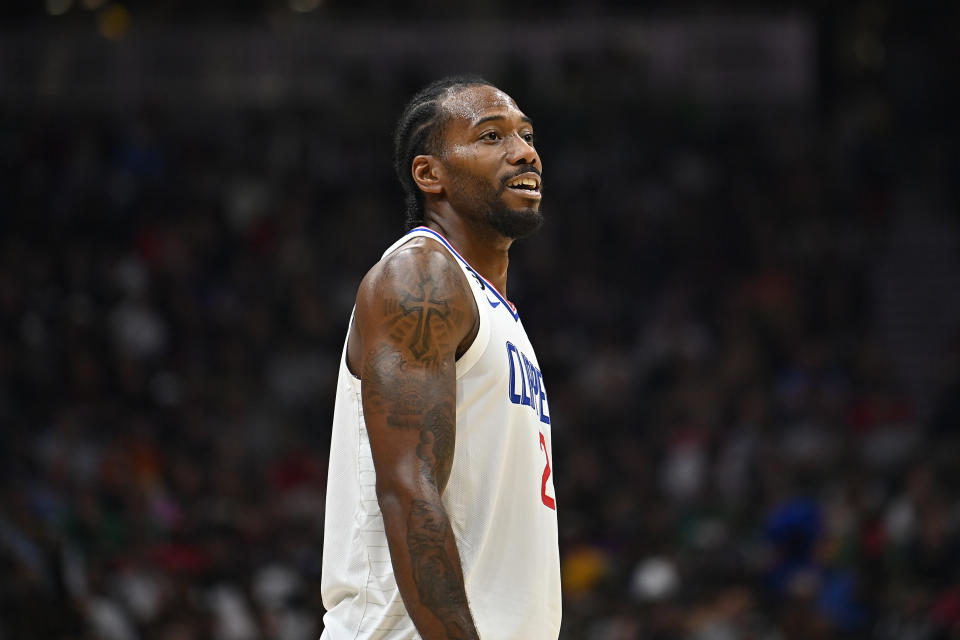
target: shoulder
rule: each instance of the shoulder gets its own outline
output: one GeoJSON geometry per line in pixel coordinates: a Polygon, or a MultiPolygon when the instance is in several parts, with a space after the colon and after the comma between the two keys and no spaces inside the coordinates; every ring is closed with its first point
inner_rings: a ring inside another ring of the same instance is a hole
{"type": "Polygon", "coordinates": [[[383,258],[364,277],[358,291],[351,336],[348,342],[348,364],[353,372],[362,371],[364,355],[377,344],[390,344],[399,349],[409,351],[416,360],[438,361],[444,357],[459,357],[470,345],[479,328],[479,310],[464,273],[454,257],[442,245],[428,238],[414,238],[383,258]]]}
{"type": "Polygon", "coordinates": [[[368,297],[378,300],[400,293],[419,293],[421,288],[426,295],[434,294],[465,301],[472,297],[464,274],[453,255],[437,241],[430,238],[414,238],[386,256],[370,269],[361,282],[358,293],[358,305],[368,297]]]}

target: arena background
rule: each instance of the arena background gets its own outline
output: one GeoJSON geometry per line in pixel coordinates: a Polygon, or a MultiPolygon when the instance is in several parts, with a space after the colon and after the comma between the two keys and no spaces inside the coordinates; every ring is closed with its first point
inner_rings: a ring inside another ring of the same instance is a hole
{"type": "Polygon", "coordinates": [[[0,10],[0,640],[308,640],[322,629],[319,585],[326,461],[336,366],[356,285],[384,248],[402,232],[401,196],[390,165],[392,127],[405,100],[425,82],[449,72],[478,71],[507,90],[534,119],[544,166],[546,227],[514,248],[509,288],[537,348],[552,406],[565,604],[565,640],[924,639],[960,637],[960,191],[957,4],[927,2],[673,2],[480,0],[461,6],[424,0],[275,0],[211,1],[18,0],[0,10]]]}

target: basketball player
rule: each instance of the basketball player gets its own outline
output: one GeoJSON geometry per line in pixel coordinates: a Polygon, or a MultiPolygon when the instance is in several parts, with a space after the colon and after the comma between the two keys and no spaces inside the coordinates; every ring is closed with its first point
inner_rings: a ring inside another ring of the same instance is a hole
{"type": "Polygon", "coordinates": [[[550,411],[541,371],[516,309],[506,298],[508,250],[515,239],[531,234],[541,225],[541,162],[534,145],[532,122],[509,96],[480,78],[446,78],[418,93],[403,111],[395,136],[395,165],[407,198],[408,233],[387,250],[361,282],[340,368],[330,457],[323,557],[324,639],[410,639],[557,640],[561,615],[557,519],[552,474],[550,411]]]}

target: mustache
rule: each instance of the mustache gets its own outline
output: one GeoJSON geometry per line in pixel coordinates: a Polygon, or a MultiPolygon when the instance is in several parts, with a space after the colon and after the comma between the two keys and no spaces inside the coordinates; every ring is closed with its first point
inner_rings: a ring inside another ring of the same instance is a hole
{"type": "Polygon", "coordinates": [[[518,176],[528,173],[535,173],[540,179],[540,189],[543,190],[543,180],[541,171],[536,168],[535,166],[527,164],[528,165],[521,165],[512,173],[503,179],[503,185],[505,186],[507,182],[518,176]]]}

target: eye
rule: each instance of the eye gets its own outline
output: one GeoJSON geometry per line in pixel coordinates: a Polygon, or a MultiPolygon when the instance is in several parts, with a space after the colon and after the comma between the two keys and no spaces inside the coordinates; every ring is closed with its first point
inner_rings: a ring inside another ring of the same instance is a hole
{"type": "Polygon", "coordinates": [[[533,147],[535,139],[532,132],[529,132],[522,134],[522,139],[526,142],[533,147]]]}
{"type": "Polygon", "coordinates": [[[481,139],[487,141],[495,141],[500,139],[499,134],[495,131],[492,130],[485,133],[481,136],[481,139]]]}

